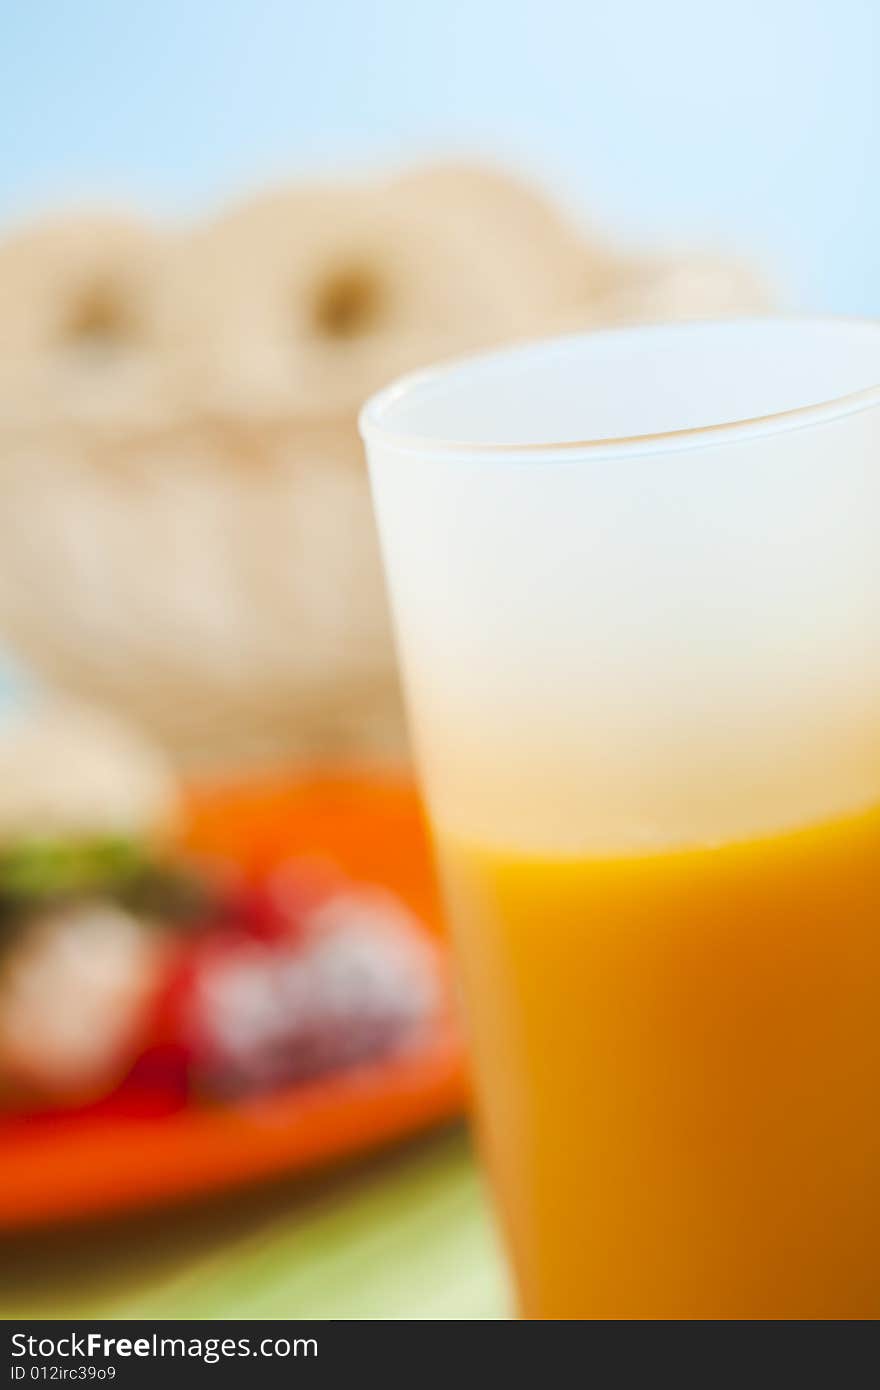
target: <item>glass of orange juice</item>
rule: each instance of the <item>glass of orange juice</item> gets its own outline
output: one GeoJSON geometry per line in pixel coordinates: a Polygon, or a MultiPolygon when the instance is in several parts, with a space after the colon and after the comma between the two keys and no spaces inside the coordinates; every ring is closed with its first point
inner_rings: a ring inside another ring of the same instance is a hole
{"type": "Polygon", "coordinates": [[[603,331],[513,348],[408,378],[367,403],[362,419],[414,738],[457,943],[475,1061],[479,1130],[524,1317],[538,1319],[876,1319],[880,1308],[880,325],[851,320],[769,319],[603,331]]]}

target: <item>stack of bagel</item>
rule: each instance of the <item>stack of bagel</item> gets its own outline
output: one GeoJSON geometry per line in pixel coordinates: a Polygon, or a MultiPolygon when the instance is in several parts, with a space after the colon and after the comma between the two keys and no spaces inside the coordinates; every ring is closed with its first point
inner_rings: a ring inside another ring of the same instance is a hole
{"type": "Polygon", "coordinates": [[[98,699],[144,724],[188,767],[387,755],[403,748],[394,662],[356,417],[363,398],[403,370],[498,342],[596,324],[754,312],[768,306],[765,286],[747,269],[723,259],[627,257],[570,222],[540,193],[505,175],[475,167],[437,166],[363,184],[293,186],[256,196],[197,226],[168,228],[110,211],[57,216],[5,236],[0,249],[0,640],[49,681],[79,696],[98,699]]]}

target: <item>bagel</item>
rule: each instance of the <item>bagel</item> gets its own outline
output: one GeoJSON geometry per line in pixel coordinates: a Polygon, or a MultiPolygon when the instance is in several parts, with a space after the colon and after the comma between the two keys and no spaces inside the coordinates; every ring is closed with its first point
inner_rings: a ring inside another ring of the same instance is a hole
{"type": "MultiPolygon", "coordinates": [[[[308,415],[353,412],[364,396],[402,370],[523,332],[545,318],[558,293],[525,272],[523,257],[506,254],[501,220],[478,233],[478,219],[456,213],[452,196],[429,184],[425,195],[403,180],[375,186],[309,186],[257,196],[181,241],[172,259],[157,312],[167,349],[197,372],[198,390],[228,408],[282,409],[308,415]]],[[[544,263],[546,254],[535,248],[534,263],[544,263]]],[[[557,264],[548,281],[562,274],[557,264]]],[[[510,234],[519,246],[521,233],[510,234]]]]}
{"type": "Polygon", "coordinates": [[[123,424],[165,416],[172,398],[151,331],[151,301],[166,239],[133,216],[115,212],[81,211],[45,219],[18,230],[0,244],[0,407],[7,422],[78,420],[123,424]]]}
{"type": "Polygon", "coordinates": [[[704,254],[690,254],[651,258],[636,258],[623,262],[617,280],[594,299],[592,306],[596,321],[604,323],[654,322],[767,313],[774,304],[769,288],[753,268],[733,259],[704,254]]]}
{"type": "Polygon", "coordinates": [[[464,163],[436,163],[403,172],[392,184],[392,196],[403,205],[414,206],[444,229],[446,235],[459,237],[474,265],[496,285],[498,294],[506,298],[517,334],[540,332],[555,313],[587,301],[602,290],[614,272],[618,261],[602,238],[565,216],[555,201],[528,182],[493,167],[464,163]]]}
{"type": "Polygon", "coordinates": [[[117,352],[142,346],[149,321],[146,303],[150,271],[157,247],[156,233],[135,218],[119,213],[83,212],[53,217],[20,229],[0,243],[0,297],[4,306],[0,322],[0,353],[16,356],[117,352]]]}

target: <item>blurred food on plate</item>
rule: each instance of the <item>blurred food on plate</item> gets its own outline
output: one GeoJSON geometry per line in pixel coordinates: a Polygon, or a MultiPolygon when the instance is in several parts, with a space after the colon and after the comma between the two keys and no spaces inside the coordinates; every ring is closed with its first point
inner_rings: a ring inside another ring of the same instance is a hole
{"type": "Polygon", "coordinates": [[[116,1080],[140,1036],[168,955],[160,933],[148,929],[176,916],[181,903],[157,867],[180,817],[180,793],[166,756],[119,717],[92,706],[45,698],[5,712],[0,727],[0,1107],[61,1096],[75,1101],[107,1090],[116,1080]]]}
{"type": "Polygon", "coordinates": [[[441,164],[374,181],[294,185],[253,197],[196,226],[159,226],[127,213],[92,211],[49,218],[9,235],[0,245],[0,637],[49,682],[132,716],[190,768],[245,765],[283,755],[288,763],[402,754],[403,738],[390,633],[355,414],[365,396],[403,370],[504,340],[596,324],[749,312],[767,307],[768,291],[754,272],[725,258],[636,255],[580,228],[539,191],[505,174],[478,167],[441,164]]]}
{"type": "Polygon", "coordinates": [[[0,1227],[186,1193],[268,1172],[323,1162],[458,1113],[464,1100],[463,1050],[454,1018],[446,947],[432,909],[434,889],[418,803],[409,785],[378,777],[289,779],[182,790],[169,772],[165,756],[120,720],[95,708],[46,701],[0,725],[0,1091],[0,1227]],[[121,1167],[107,1188],[74,1160],[99,1141],[121,1167]],[[150,1176],[132,1154],[145,1144],[153,1157],[150,1176]],[[34,1184],[37,1171],[50,1174],[42,1191],[34,1184]]]}

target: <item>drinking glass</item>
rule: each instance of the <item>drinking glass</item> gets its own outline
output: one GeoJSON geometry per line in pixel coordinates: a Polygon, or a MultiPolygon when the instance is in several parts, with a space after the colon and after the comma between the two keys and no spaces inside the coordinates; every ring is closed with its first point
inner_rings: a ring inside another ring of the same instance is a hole
{"type": "Polygon", "coordinates": [[[878,1318],[880,1303],[880,325],[862,321],[773,318],[594,332],[507,349],[408,378],[368,402],[362,420],[413,735],[459,958],[475,1066],[478,1130],[514,1272],[521,1315],[537,1319],[878,1318]]]}

